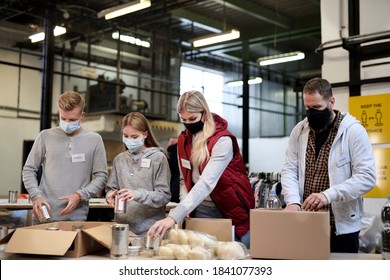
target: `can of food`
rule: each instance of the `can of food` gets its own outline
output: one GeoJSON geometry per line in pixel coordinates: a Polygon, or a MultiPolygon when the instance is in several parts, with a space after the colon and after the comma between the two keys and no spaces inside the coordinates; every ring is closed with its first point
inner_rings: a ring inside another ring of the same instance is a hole
{"type": "Polygon", "coordinates": [[[129,239],[129,240],[131,244],[131,246],[136,246],[143,247],[144,243],[143,245],[144,237],[142,236],[131,236],[129,239]]]}
{"type": "Polygon", "coordinates": [[[131,256],[139,256],[140,254],[141,246],[128,246],[128,255],[131,256]]]}
{"type": "Polygon", "coordinates": [[[128,224],[113,224],[115,225],[111,225],[112,233],[112,241],[110,251],[110,259],[127,259],[128,257],[128,245],[129,241],[128,230],[129,227],[128,224]]]}
{"type": "Polygon", "coordinates": [[[57,227],[49,227],[47,228],[45,229],[47,230],[54,231],[58,231],[61,230],[57,227]]]}
{"type": "Polygon", "coordinates": [[[46,205],[42,204],[44,205],[41,205],[41,209],[42,209],[39,213],[39,217],[38,217],[40,222],[42,223],[45,222],[51,218],[51,217],[48,210],[46,205]]]}
{"type": "Polygon", "coordinates": [[[18,191],[9,191],[9,195],[8,202],[11,203],[17,203],[18,191]]]}
{"type": "Polygon", "coordinates": [[[4,238],[7,234],[8,236],[8,226],[6,225],[0,225],[0,239],[4,238]]]}
{"type": "Polygon", "coordinates": [[[153,237],[149,236],[145,236],[145,241],[144,239],[145,244],[144,246],[146,250],[151,249],[156,250],[154,251],[158,250],[158,249],[160,245],[160,238],[156,237],[155,240],[153,237]]]}
{"type": "Polygon", "coordinates": [[[114,213],[122,214],[126,213],[127,201],[123,199],[119,198],[119,197],[117,194],[115,197],[114,213]]]}

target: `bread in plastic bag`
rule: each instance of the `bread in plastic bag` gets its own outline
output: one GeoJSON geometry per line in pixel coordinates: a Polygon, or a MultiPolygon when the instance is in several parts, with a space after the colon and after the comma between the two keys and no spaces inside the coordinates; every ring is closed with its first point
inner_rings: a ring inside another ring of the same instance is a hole
{"type": "Polygon", "coordinates": [[[215,236],[200,232],[190,230],[178,229],[170,229],[168,235],[168,237],[169,243],[178,244],[189,244],[192,246],[214,246],[217,242],[217,240],[215,236]]]}
{"type": "Polygon", "coordinates": [[[218,259],[227,260],[243,259],[249,256],[250,255],[245,245],[239,242],[233,241],[229,242],[219,242],[218,246],[214,249],[215,254],[218,259]]]}

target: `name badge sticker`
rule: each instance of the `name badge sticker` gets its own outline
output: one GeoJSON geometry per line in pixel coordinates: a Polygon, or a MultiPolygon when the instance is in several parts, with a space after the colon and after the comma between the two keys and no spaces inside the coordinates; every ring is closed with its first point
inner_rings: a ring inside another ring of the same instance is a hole
{"type": "Polygon", "coordinates": [[[85,162],[85,154],[73,154],[72,157],[72,161],[73,163],[80,162],[85,162]]]}
{"type": "Polygon", "coordinates": [[[187,169],[191,170],[191,166],[190,161],[182,158],[181,159],[182,166],[186,168],[187,169]]]}
{"type": "Polygon", "coordinates": [[[141,163],[141,167],[146,168],[150,168],[151,163],[151,159],[143,158],[142,157],[141,163]]]}

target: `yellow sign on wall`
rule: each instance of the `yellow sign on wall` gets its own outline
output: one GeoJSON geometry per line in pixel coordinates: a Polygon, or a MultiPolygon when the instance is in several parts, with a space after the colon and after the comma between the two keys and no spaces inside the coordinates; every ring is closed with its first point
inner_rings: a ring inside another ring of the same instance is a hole
{"type": "Polygon", "coordinates": [[[365,96],[349,97],[349,113],[356,117],[366,129],[370,139],[371,143],[375,144],[380,143],[390,143],[390,95],[389,93],[383,94],[365,96]]]}
{"type": "Polygon", "coordinates": [[[387,197],[390,193],[390,180],[389,176],[390,166],[390,148],[374,148],[375,161],[376,167],[376,184],[374,188],[364,196],[367,197],[376,198],[380,198],[387,197]]]}

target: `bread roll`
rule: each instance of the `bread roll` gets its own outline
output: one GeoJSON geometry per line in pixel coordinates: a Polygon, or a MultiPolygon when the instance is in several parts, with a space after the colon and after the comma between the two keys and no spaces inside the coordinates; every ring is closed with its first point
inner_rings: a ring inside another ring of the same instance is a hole
{"type": "Polygon", "coordinates": [[[216,252],[218,259],[228,260],[241,259],[245,257],[245,253],[243,249],[239,243],[234,241],[232,242],[222,242],[217,246],[216,251],[216,252]]]}
{"type": "Polygon", "coordinates": [[[201,238],[199,233],[199,235],[193,231],[189,231],[191,230],[187,231],[188,241],[188,243],[192,246],[199,246],[203,247],[204,246],[204,242],[201,238]]]}
{"type": "Polygon", "coordinates": [[[188,244],[188,236],[186,231],[181,229],[176,230],[178,231],[178,236],[179,242],[177,243],[182,244],[188,244]]]}
{"type": "Polygon", "coordinates": [[[188,256],[188,253],[191,249],[189,245],[173,244],[171,245],[176,245],[171,247],[173,249],[173,253],[176,258],[181,260],[188,259],[187,254],[188,256]]]}
{"type": "Polygon", "coordinates": [[[187,255],[188,259],[193,260],[208,260],[212,258],[212,254],[206,249],[202,247],[194,247],[189,251],[187,255]]]}
{"type": "Polygon", "coordinates": [[[179,235],[178,230],[174,229],[170,229],[168,234],[168,238],[171,243],[173,243],[178,244],[179,242],[179,235]]]}
{"type": "Polygon", "coordinates": [[[160,246],[158,250],[158,255],[161,257],[173,259],[174,257],[173,249],[168,246],[160,246]]]}

